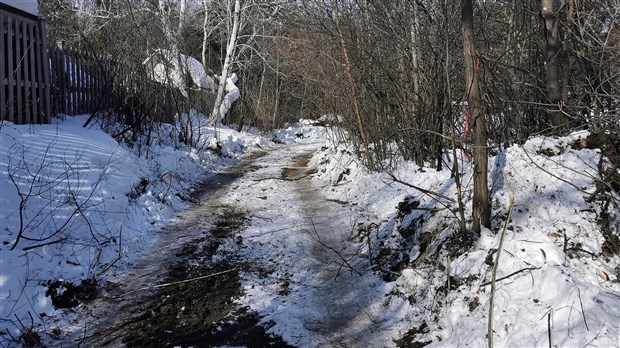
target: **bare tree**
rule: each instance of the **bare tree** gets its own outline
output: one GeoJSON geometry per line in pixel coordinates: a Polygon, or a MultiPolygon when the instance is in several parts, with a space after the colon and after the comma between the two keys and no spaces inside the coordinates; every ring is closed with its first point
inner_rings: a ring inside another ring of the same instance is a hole
{"type": "Polygon", "coordinates": [[[355,116],[357,129],[364,148],[364,152],[368,167],[374,170],[374,163],[371,155],[370,154],[368,139],[366,129],[362,117],[359,102],[358,92],[356,83],[351,72],[351,62],[349,56],[347,47],[340,22],[340,14],[338,0],[334,0],[333,5],[335,24],[343,55],[343,68],[351,94],[355,116]]]}
{"type": "Polygon", "coordinates": [[[179,46],[180,37],[182,32],[185,21],[187,6],[187,0],[178,0],[178,24],[175,28],[172,22],[173,12],[175,5],[171,0],[159,0],[158,7],[163,30],[169,47],[172,54],[171,62],[173,65],[174,78],[177,79],[174,83],[179,89],[184,97],[188,99],[189,95],[187,88],[187,82],[185,81],[184,68],[181,59],[181,52],[179,46]]]}
{"type": "Polygon", "coordinates": [[[238,37],[242,13],[241,0],[235,0],[234,5],[234,9],[232,13],[232,23],[226,48],[226,53],[219,80],[219,84],[217,94],[212,112],[209,121],[210,126],[217,126],[221,121],[224,115],[221,114],[220,109],[231,64],[234,58],[235,51],[237,48],[237,39],[238,37]]]}
{"type": "Polygon", "coordinates": [[[481,226],[490,227],[490,221],[491,213],[490,208],[487,173],[488,167],[488,156],[486,126],[484,110],[479,84],[477,60],[478,62],[478,56],[475,48],[472,0],[462,0],[462,18],[463,48],[465,63],[465,89],[474,130],[474,191],[472,213],[472,229],[476,232],[480,232],[481,226]]]}
{"type": "Polygon", "coordinates": [[[560,39],[560,22],[554,11],[554,0],[541,0],[541,14],[544,19],[546,44],[544,57],[545,61],[547,97],[550,104],[549,111],[549,122],[551,126],[558,127],[562,127],[566,125],[567,119],[562,111],[562,107],[566,105],[568,96],[566,84],[568,83],[568,67],[562,64],[567,58],[560,39]]]}

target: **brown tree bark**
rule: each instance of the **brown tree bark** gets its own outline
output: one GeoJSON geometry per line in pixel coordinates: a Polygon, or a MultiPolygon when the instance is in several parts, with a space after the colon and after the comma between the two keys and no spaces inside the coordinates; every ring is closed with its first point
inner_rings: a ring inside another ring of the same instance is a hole
{"type": "Polygon", "coordinates": [[[344,60],[343,68],[345,73],[351,94],[356,120],[357,129],[364,148],[365,157],[369,168],[373,171],[375,168],[373,159],[370,153],[366,130],[362,119],[357,88],[356,84],[351,71],[351,65],[339,18],[339,9],[338,0],[333,0],[333,7],[335,18],[336,29],[338,34],[344,60]]]}
{"type": "Polygon", "coordinates": [[[567,95],[568,72],[562,73],[563,51],[559,36],[559,22],[554,10],[554,0],[541,0],[541,14],[543,17],[545,25],[545,37],[546,41],[545,52],[545,62],[547,97],[550,107],[548,113],[549,121],[548,123],[558,131],[561,131],[568,121],[561,109],[566,102],[563,97],[567,95]]]}
{"type": "Polygon", "coordinates": [[[465,64],[465,82],[468,104],[470,109],[474,132],[474,152],[473,156],[474,164],[474,189],[472,213],[472,229],[476,232],[480,232],[481,226],[490,227],[490,219],[491,213],[490,209],[488,185],[487,173],[488,165],[488,157],[487,138],[485,117],[480,90],[477,67],[477,57],[474,40],[473,13],[473,7],[472,0],[462,0],[462,22],[463,48],[465,64]]]}

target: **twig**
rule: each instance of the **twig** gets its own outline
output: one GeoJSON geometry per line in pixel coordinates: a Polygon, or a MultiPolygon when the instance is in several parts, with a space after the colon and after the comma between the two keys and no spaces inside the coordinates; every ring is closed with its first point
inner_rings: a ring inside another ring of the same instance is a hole
{"type": "Polygon", "coordinates": [[[451,278],[451,258],[449,253],[447,256],[447,268],[446,266],[447,272],[447,282],[446,301],[451,288],[450,276],[451,278]]]}
{"type": "Polygon", "coordinates": [[[552,348],[552,342],[551,325],[551,311],[549,311],[548,315],[547,313],[548,328],[548,332],[549,348],[552,348]]]}
{"type": "Polygon", "coordinates": [[[149,286],[144,287],[134,290],[128,292],[114,298],[115,300],[134,293],[153,289],[157,289],[175,285],[196,281],[205,279],[225,274],[230,273],[238,269],[238,267],[234,267],[234,268],[227,270],[207,275],[189,279],[167,283],[149,286]]]}
{"type": "MultiPolygon", "coordinates": [[[[102,269],[97,275],[95,279],[97,279],[101,278],[103,274],[104,274],[110,269],[119,261],[123,258],[124,255],[121,246],[121,242],[119,242],[119,245],[117,257],[111,262],[102,269]]],[[[121,230],[122,232],[122,227],[121,230]]]]}
{"type": "Polygon", "coordinates": [[[601,325],[601,326],[595,337],[591,340],[585,345],[584,344],[584,348],[588,346],[594,341],[598,338],[599,338],[601,332],[604,327],[605,327],[606,321],[601,325]]]}
{"type": "Polygon", "coordinates": [[[580,301],[581,311],[587,331],[589,331],[589,328],[585,314],[585,312],[583,306],[582,300],[580,292],[580,288],[577,288],[578,292],[578,296],[580,301]]]}
{"type": "Polygon", "coordinates": [[[510,223],[513,211],[515,205],[514,198],[514,193],[511,196],[508,215],[504,225],[496,255],[495,261],[492,272],[491,288],[489,304],[488,327],[487,339],[489,348],[493,348],[493,314],[494,298],[496,286],[496,277],[501,251],[503,247],[504,238],[508,227],[510,223]]]}
{"type": "Polygon", "coordinates": [[[57,240],[52,241],[44,243],[33,245],[25,247],[21,250],[26,251],[27,251],[41,247],[64,242],[68,239],[64,237],[57,240]]]}
{"type": "Polygon", "coordinates": [[[449,197],[442,194],[424,189],[418,186],[413,185],[398,179],[395,175],[391,173],[387,173],[391,178],[393,181],[409,187],[417,190],[425,194],[432,196],[441,198],[447,200],[451,202],[456,202],[455,200],[449,197]]]}
{"type": "MultiPolygon", "coordinates": [[[[499,281],[507,279],[519,273],[526,271],[535,270],[540,269],[540,267],[527,267],[529,268],[524,268],[514,272],[506,276],[495,279],[495,282],[499,282],[499,281]]],[[[480,287],[483,287],[492,284],[492,281],[488,281],[480,285],[480,287]]]]}
{"type": "Polygon", "coordinates": [[[598,259],[599,256],[592,252],[582,249],[584,248],[573,247],[569,247],[571,248],[567,248],[566,251],[577,251],[585,253],[591,256],[593,259],[594,260],[598,259]]]}
{"type": "Polygon", "coordinates": [[[171,187],[173,183],[174,175],[171,171],[168,171],[168,172],[162,175],[160,179],[161,182],[164,182],[166,176],[168,176],[168,180],[169,179],[166,191],[162,198],[163,201],[168,195],[170,191],[171,187]]]}
{"type": "MultiPolygon", "coordinates": [[[[322,246],[334,252],[344,263],[347,267],[348,268],[356,273],[360,276],[363,276],[363,274],[354,268],[342,254],[334,248],[326,244],[322,241],[321,242],[320,236],[317,231],[314,223],[312,219],[310,219],[311,225],[312,223],[313,230],[316,235],[316,237],[310,233],[310,236],[317,242],[322,246]]],[[[336,277],[337,278],[339,274],[339,271],[336,277]]]]}
{"type": "Polygon", "coordinates": [[[268,180],[273,180],[292,181],[297,181],[307,177],[311,175],[310,174],[295,178],[285,178],[269,177],[257,179],[255,179],[252,181],[258,182],[268,180]]]}

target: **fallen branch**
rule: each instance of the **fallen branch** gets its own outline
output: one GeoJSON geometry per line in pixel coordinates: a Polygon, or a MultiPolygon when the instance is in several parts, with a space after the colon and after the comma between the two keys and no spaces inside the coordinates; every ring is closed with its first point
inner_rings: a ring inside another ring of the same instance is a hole
{"type": "MultiPolygon", "coordinates": [[[[517,274],[527,271],[536,270],[540,269],[540,267],[527,267],[529,268],[524,268],[514,272],[510,274],[500,278],[498,278],[494,281],[497,282],[498,282],[509,278],[517,274]]],[[[480,285],[480,287],[483,287],[492,284],[492,281],[488,281],[480,285]]]]}
{"type": "Polygon", "coordinates": [[[583,304],[580,292],[580,288],[577,288],[578,292],[578,295],[580,303],[581,308],[581,312],[587,331],[589,331],[589,328],[585,314],[585,311],[583,307],[583,304]]]}
{"type": "MultiPolygon", "coordinates": [[[[321,242],[320,236],[317,231],[314,223],[312,219],[310,219],[310,221],[312,225],[314,234],[317,236],[315,237],[311,232],[310,235],[311,237],[322,246],[329,250],[333,251],[351,271],[353,271],[360,276],[363,276],[363,274],[354,268],[345,257],[343,257],[341,253],[337,250],[329,245],[325,244],[322,240],[321,242]]],[[[337,279],[340,273],[340,269],[339,269],[335,279],[337,279]]],[[[340,264],[340,265],[342,269],[343,264],[340,264]]]]}
{"type": "Polygon", "coordinates": [[[189,279],[167,283],[149,286],[144,287],[134,290],[130,291],[119,296],[112,298],[115,299],[119,299],[126,296],[137,292],[149,290],[162,288],[175,285],[201,280],[221,275],[229,273],[235,271],[239,268],[234,266],[234,268],[227,270],[207,275],[189,279]]]}
{"type": "Polygon", "coordinates": [[[295,178],[288,179],[290,178],[285,178],[269,177],[265,178],[255,179],[252,181],[258,182],[268,180],[273,180],[292,181],[297,181],[307,177],[311,175],[310,174],[295,178]]]}
{"type": "Polygon", "coordinates": [[[417,190],[425,194],[432,196],[441,198],[447,200],[451,202],[456,202],[455,200],[449,197],[439,193],[427,190],[422,188],[403,181],[397,178],[396,177],[395,175],[391,173],[387,173],[391,178],[393,181],[409,187],[417,190]]]}
{"type": "Polygon", "coordinates": [[[110,269],[119,261],[123,258],[124,254],[122,247],[122,225],[119,232],[119,237],[118,239],[119,243],[118,248],[117,257],[100,271],[97,275],[95,279],[99,279],[110,269]]]}
{"type": "Polygon", "coordinates": [[[514,199],[514,193],[512,193],[511,196],[508,215],[504,225],[500,239],[492,272],[491,287],[490,297],[489,304],[488,327],[487,339],[489,348],[493,348],[493,316],[494,298],[497,280],[496,277],[501,251],[503,247],[504,238],[509,224],[510,224],[511,219],[515,204],[514,199]]]}
{"type": "Polygon", "coordinates": [[[548,336],[549,344],[549,348],[552,348],[553,346],[552,342],[551,325],[551,311],[549,311],[549,313],[547,315],[548,336]]]}

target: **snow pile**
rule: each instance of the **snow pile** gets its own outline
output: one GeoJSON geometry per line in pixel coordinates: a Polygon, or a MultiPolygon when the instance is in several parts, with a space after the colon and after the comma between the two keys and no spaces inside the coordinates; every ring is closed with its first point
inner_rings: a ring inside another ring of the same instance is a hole
{"type": "MultiPolygon", "coordinates": [[[[489,159],[493,228],[483,230],[480,238],[459,232],[455,184],[448,169],[438,171],[405,163],[392,173],[397,179],[433,192],[431,196],[394,181],[388,173],[368,173],[347,146],[331,146],[317,154],[311,161],[319,167],[316,178],[329,184],[332,188],[324,191],[333,199],[366,208],[377,217],[377,227],[370,240],[375,271],[393,286],[392,295],[407,298],[415,315],[414,324],[408,332],[402,332],[401,344],[427,344],[438,347],[485,346],[491,287],[491,272],[512,199],[516,202],[507,228],[497,270],[497,286],[494,298],[493,340],[497,346],[617,346],[620,326],[620,259],[618,194],[612,192],[610,202],[588,199],[596,189],[600,150],[576,147],[589,135],[585,132],[579,132],[560,139],[533,138],[521,146],[514,146],[489,159]]],[[[471,186],[471,165],[464,158],[463,182],[471,186]]],[[[471,189],[465,186],[464,199],[466,206],[471,204],[471,189]]],[[[467,208],[466,218],[472,214],[467,208]]]]}
{"type": "Polygon", "coordinates": [[[237,75],[234,73],[228,78],[226,78],[225,88],[224,90],[226,94],[224,96],[219,110],[220,116],[220,120],[224,118],[224,117],[229,111],[232,107],[233,103],[240,97],[240,92],[239,88],[235,84],[238,79],[237,75]]]}
{"type": "Polygon", "coordinates": [[[180,54],[181,72],[177,71],[174,67],[173,61],[176,59],[172,51],[164,49],[157,49],[152,55],[145,60],[142,64],[152,69],[152,74],[148,75],[155,81],[163,84],[176,86],[178,88],[185,89],[185,81],[184,76],[189,75],[195,87],[204,90],[215,90],[215,84],[212,77],[208,75],[202,63],[190,56],[180,54]]]}
{"type": "Polygon", "coordinates": [[[295,125],[287,125],[286,128],[277,130],[273,132],[272,139],[275,143],[291,144],[299,142],[316,141],[317,139],[324,140],[332,133],[322,126],[317,126],[317,122],[309,119],[300,119],[295,125]]]}
{"type": "MultiPolygon", "coordinates": [[[[250,146],[261,142],[258,137],[239,133],[226,128],[219,129],[224,157],[216,155],[204,148],[200,151],[186,146],[174,145],[170,134],[176,134],[171,125],[160,125],[151,136],[152,147],[144,147],[142,138],[130,149],[95,127],[82,128],[86,115],[47,125],[20,126],[5,122],[0,124],[0,225],[0,340],[13,340],[32,325],[37,325],[45,317],[61,315],[54,307],[75,305],[75,298],[63,297],[69,287],[77,286],[85,280],[101,281],[119,272],[142,252],[149,252],[158,235],[151,233],[173,219],[175,212],[186,207],[191,198],[191,189],[211,172],[236,162],[235,158],[250,146]]],[[[194,130],[205,139],[214,137],[213,130],[205,128],[194,130]]]]}

